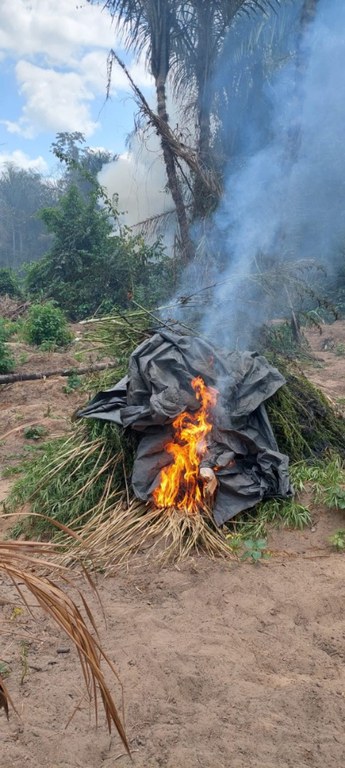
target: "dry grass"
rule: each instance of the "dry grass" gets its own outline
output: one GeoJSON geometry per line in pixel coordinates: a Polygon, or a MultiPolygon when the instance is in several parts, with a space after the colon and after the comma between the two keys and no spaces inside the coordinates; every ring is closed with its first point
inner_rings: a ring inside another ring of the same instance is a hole
{"type": "MultiPolygon", "coordinates": [[[[23,602],[30,611],[24,592],[29,591],[43,611],[51,617],[73,643],[77,651],[89,699],[94,703],[97,723],[98,709],[98,698],[100,697],[105,713],[109,731],[115,726],[128,753],[129,748],[123,724],[101,667],[101,661],[105,662],[113,677],[117,677],[116,671],[111,661],[102,648],[91,611],[81,591],[70,579],[67,569],[59,565],[58,573],[67,591],[46,576],[41,575],[38,571],[56,568],[52,563],[52,556],[56,552],[52,544],[29,541],[0,541],[0,570],[15,587],[23,602]],[[85,619],[77,604],[68,593],[71,588],[75,589],[86,615],[85,619]]],[[[3,707],[8,718],[10,706],[16,711],[5,682],[0,677],[0,709],[3,707]]],[[[94,586],[88,575],[89,585],[94,586]]]]}
{"type": "Polygon", "coordinates": [[[103,514],[99,512],[86,522],[73,542],[67,542],[67,548],[62,562],[69,563],[82,560],[89,567],[100,568],[107,573],[113,573],[118,565],[126,563],[139,554],[159,563],[170,561],[179,561],[194,552],[202,552],[211,557],[234,557],[228,542],[222,531],[216,529],[210,512],[206,509],[200,514],[191,515],[172,508],[160,509],[135,499],[121,499],[103,514]]]}

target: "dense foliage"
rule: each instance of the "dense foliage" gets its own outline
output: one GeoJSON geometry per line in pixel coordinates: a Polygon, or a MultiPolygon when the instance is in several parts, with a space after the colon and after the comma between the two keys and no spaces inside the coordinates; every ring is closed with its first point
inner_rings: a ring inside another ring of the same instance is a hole
{"type": "Polygon", "coordinates": [[[134,295],[142,302],[154,302],[168,293],[171,288],[172,270],[171,261],[164,254],[159,243],[152,247],[147,246],[141,237],[132,237],[126,232],[114,232],[107,210],[99,205],[99,193],[96,188],[86,198],[73,184],[55,208],[43,209],[41,216],[53,238],[52,247],[41,261],[30,266],[26,276],[26,288],[33,295],[41,295],[55,300],[71,320],[79,320],[97,312],[108,311],[113,307],[125,309],[134,295]]]}

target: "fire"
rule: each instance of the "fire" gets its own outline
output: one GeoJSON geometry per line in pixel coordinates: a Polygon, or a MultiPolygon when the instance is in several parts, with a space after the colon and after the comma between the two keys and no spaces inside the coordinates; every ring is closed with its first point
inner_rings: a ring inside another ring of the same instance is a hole
{"type": "Polygon", "coordinates": [[[201,377],[197,377],[192,380],[192,386],[200,406],[196,412],[190,413],[185,411],[175,418],[172,424],[174,431],[174,440],[165,445],[165,449],[173,458],[173,462],[161,471],[160,484],[153,493],[154,503],[159,507],[174,507],[187,512],[192,515],[197,513],[203,503],[202,487],[199,478],[199,472],[200,462],[207,450],[207,443],[206,438],[212,429],[212,422],[210,416],[211,409],[215,406],[218,392],[214,388],[207,387],[201,377]]]}

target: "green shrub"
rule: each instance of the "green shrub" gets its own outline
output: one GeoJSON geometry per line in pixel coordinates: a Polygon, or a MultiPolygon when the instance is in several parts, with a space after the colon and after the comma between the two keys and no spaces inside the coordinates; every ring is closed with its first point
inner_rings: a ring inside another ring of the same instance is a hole
{"type": "Polygon", "coordinates": [[[334,535],[332,535],[329,539],[331,545],[340,552],[343,552],[345,549],[345,530],[341,529],[337,531],[336,531],[334,535]]]}
{"type": "Polygon", "coordinates": [[[14,360],[11,355],[5,342],[0,339],[0,374],[4,374],[9,373],[14,370],[15,364],[14,360]]]}
{"type": "Polygon", "coordinates": [[[15,272],[8,268],[0,268],[0,295],[4,295],[7,294],[12,297],[19,296],[22,294],[19,283],[18,278],[15,272]]]}
{"type": "Polygon", "coordinates": [[[47,302],[43,304],[32,305],[29,310],[25,334],[27,341],[31,344],[39,346],[44,345],[48,348],[54,345],[58,347],[64,346],[70,343],[72,339],[72,335],[69,330],[65,316],[61,309],[56,306],[54,302],[47,302]]]}
{"type": "Polygon", "coordinates": [[[33,425],[35,426],[31,426],[24,429],[24,437],[27,439],[39,440],[40,439],[48,434],[48,430],[42,425],[33,425]]]}
{"type": "Polygon", "coordinates": [[[6,342],[10,335],[2,318],[0,318],[0,374],[5,374],[9,373],[14,370],[15,364],[14,360],[12,357],[6,342]]]}

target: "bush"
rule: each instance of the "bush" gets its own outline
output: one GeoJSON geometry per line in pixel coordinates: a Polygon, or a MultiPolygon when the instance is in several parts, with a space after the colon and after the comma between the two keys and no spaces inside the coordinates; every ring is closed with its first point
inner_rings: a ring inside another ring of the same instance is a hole
{"type": "Polygon", "coordinates": [[[0,318],[0,374],[4,374],[9,373],[14,370],[15,363],[9,351],[7,346],[6,341],[9,335],[6,328],[5,324],[2,318],[0,318]]]}
{"type": "Polygon", "coordinates": [[[21,296],[22,293],[20,287],[17,275],[14,271],[8,268],[0,268],[0,295],[4,295],[6,294],[12,297],[21,296]]]}
{"type": "Polygon", "coordinates": [[[29,310],[27,323],[25,333],[26,338],[29,343],[39,346],[44,345],[48,348],[52,348],[52,344],[59,347],[69,344],[72,339],[72,335],[69,330],[65,316],[61,309],[56,306],[54,302],[47,302],[43,304],[32,305],[29,310]]]}
{"type": "Polygon", "coordinates": [[[12,372],[14,369],[15,363],[8,350],[6,343],[0,339],[0,374],[4,374],[12,372]]]}

